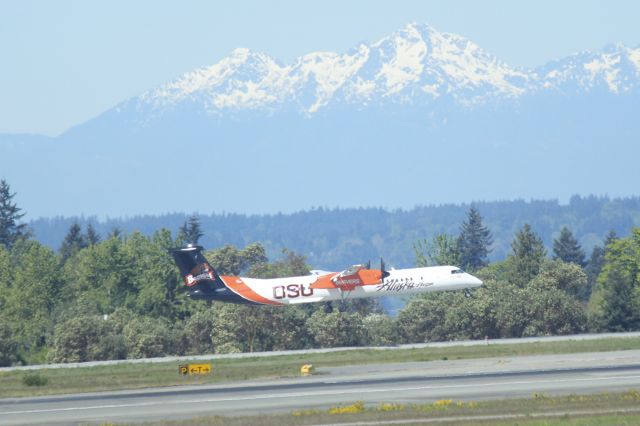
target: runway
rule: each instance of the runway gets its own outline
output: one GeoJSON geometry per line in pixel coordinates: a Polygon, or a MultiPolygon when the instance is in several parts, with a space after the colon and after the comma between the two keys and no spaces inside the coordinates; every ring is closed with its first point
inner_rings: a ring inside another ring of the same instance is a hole
{"type": "Polygon", "coordinates": [[[191,386],[31,398],[0,399],[0,425],[33,424],[73,424],[79,422],[128,422],[192,417],[204,415],[247,415],[290,411],[299,409],[318,408],[360,400],[372,404],[383,402],[423,403],[441,399],[468,400],[499,399],[511,397],[530,397],[535,391],[550,394],[589,393],[607,391],[612,392],[640,388],[640,351],[619,351],[615,352],[480,359],[473,360],[422,362],[326,368],[318,370],[319,375],[282,380],[267,380],[209,386],[191,386]]]}

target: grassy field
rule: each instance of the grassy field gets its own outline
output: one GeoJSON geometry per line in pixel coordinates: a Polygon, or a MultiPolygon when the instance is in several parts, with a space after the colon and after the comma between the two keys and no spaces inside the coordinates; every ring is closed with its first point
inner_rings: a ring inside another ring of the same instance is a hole
{"type": "Polygon", "coordinates": [[[130,389],[200,383],[209,384],[252,379],[293,377],[298,375],[301,364],[311,363],[316,367],[379,363],[466,359],[511,356],[589,352],[640,349],[640,338],[607,338],[602,340],[531,343],[508,345],[466,346],[397,350],[357,350],[317,354],[217,360],[213,361],[213,374],[196,379],[190,378],[186,380],[178,374],[178,362],[139,364],[131,364],[78,368],[44,369],[36,371],[20,371],[0,372],[0,397],[31,396],[122,389],[130,389]]]}
{"type": "Polygon", "coordinates": [[[272,426],[335,424],[343,424],[369,422],[385,422],[402,421],[402,425],[446,422],[447,425],[522,425],[533,426],[578,425],[582,426],[601,425],[640,425],[640,391],[632,390],[621,393],[606,393],[590,395],[571,395],[554,397],[536,394],[532,398],[477,402],[466,402],[447,400],[442,400],[424,404],[395,404],[383,403],[372,406],[366,406],[359,401],[323,410],[296,411],[288,414],[236,417],[211,416],[178,421],[149,422],[143,424],[158,426],[189,426],[220,425],[237,426],[241,425],[272,426]]]}

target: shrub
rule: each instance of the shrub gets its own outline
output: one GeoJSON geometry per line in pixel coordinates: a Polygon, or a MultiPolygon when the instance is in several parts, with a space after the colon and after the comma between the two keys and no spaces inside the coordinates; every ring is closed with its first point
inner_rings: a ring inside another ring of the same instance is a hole
{"type": "Polygon", "coordinates": [[[24,376],[23,375],[22,382],[27,386],[43,386],[47,384],[49,379],[45,376],[41,375],[37,373],[31,373],[24,376]]]}
{"type": "Polygon", "coordinates": [[[394,319],[382,314],[370,314],[363,318],[363,323],[366,333],[366,344],[376,346],[388,346],[395,345],[398,340],[398,330],[396,325],[394,319]]]}
{"type": "Polygon", "coordinates": [[[88,356],[89,348],[97,343],[105,333],[105,322],[101,317],[94,315],[88,316],[78,316],[69,319],[56,325],[54,332],[52,346],[49,358],[52,362],[81,362],[94,360],[88,356]]]}

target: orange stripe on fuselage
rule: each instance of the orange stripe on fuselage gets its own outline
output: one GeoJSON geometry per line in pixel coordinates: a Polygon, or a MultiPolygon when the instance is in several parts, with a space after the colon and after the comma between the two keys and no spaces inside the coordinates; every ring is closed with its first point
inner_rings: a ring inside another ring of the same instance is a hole
{"type": "Polygon", "coordinates": [[[265,298],[254,291],[239,277],[235,276],[220,276],[225,285],[238,295],[245,299],[253,302],[262,304],[279,305],[283,305],[283,303],[274,301],[269,299],[265,298]]]}

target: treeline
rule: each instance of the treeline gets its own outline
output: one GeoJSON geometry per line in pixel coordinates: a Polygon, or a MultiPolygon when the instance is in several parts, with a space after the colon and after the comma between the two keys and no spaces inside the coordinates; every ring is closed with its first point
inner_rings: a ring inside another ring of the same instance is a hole
{"type": "MultiPolygon", "coordinates": [[[[270,257],[277,257],[284,247],[303,254],[314,267],[325,269],[342,269],[354,263],[363,263],[381,257],[396,268],[409,267],[415,262],[411,247],[416,240],[443,233],[456,234],[471,204],[422,206],[407,210],[387,210],[380,208],[336,209],[320,208],[289,214],[258,215],[226,214],[200,214],[199,219],[206,232],[200,242],[206,247],[218,247],[228,244],[243,247],[254,242],[260,242],[266,249],[270,257]]],[[[561,204],[556,200],[521,200],[472,203],[483,213],[484,222],[491,231],[493,238],[490,256],[491,261],[504,260],[511,252],[510,245],[514,234],[527,222],[538,233],[549,250],[563,227],[568,227],[587,252],[600,243],[611,229],[621,236],[627,235],[632,227],[640,227],[640,197],[616,198],[592,196],[573,196],[567,204],[561,204]]],[[[158,216],[142,216],[129,218],[101,220],[89,217],[37,219],[29,223],[39,241],[57,250],[71,225],[76,222],[85,227],[90,223],[101,235],[108,235],[115,228],[127,233],[138,231],[150,236],[158,229],[166,228],[175,233],[189,216],[184,214],[169,214],[158,216]]]]}
{"type": "MultiPolygon", "coordinates": [[[[565,228],[554,240],[552,253],[548,253],[541,237],[526,223],[512,237],[509,254],[503,261],[489,262],[494,237],[477,209],[468,209],[454,234],[439,233],[428,239],[415,239],[409,247],[418,266],[440,263],[462,265],[484,280],[485,286],[470,291],[427,294],[412,297],[395,318],[384,314],[375,298],[328,304],[312,304],[282,307],[234,305],[189,300],[167,249],[189,242],[196,242],[207,233],[196,216],[184,221],[175,235],[163,228],[148,236],[138,232],[124,233],[117,230],[105,235],[89,227],[72,224],[57,252],[36,240],[20,222],[21,214],[5,181],[0,182],[0,365],[98,360],[209,353],[242,352],[340,346],[381,345],[459,339],[512,337],[640,329],[640,229],[635,228],[627,238],[618,238],[612,233],[587,256],[569,228],[565,228]]],[[[254,277],[273,277],[306,274],[310,268],[304,256],[285,249],[277,260],[271,262],[263,245],[255,243],[237,248],[229,244],[205,253],[221,274],[241,274],[254,277]]]]}

